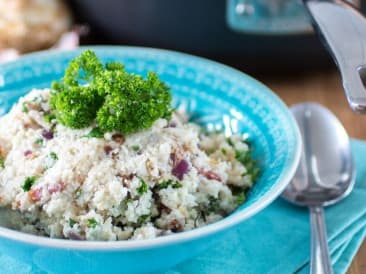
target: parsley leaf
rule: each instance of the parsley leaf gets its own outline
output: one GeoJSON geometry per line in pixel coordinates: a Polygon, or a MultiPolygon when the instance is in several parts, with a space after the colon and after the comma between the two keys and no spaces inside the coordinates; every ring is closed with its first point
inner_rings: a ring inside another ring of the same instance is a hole
{"type": "Polygon", "coordinates": [[[89,219],[88,220],[88,225],[89,227],[94,229],[98,224],[98,222],[93,218],[89,219]]]}
{"type": "Polygon", "coordinates": [[[235,201],[237,205],[240,205],[244,203],[246,199],[246,196],[244,192],[241,192],[235,196],[235,201]]]}
{"type": "Polygon", "coordinates": [[[183,187],[183,185],[179,182],[174,182],[174,181],[170,179],[165,181],[164,181],[158,184],[157,187],[159,190],[168,188],[170,186],[175,189],[183,187]]]}
{"type": "Polygon", "coordinates": [[[28,107],[29,102],[26,101],[22,103],[22,112],[24,113],[28,113],[29,112],[28,107]]]}
{"type": "Polygon", "coordinates": [[[227,143],[232,147],[234,147],[234,144],[231,138],[230,137],[226,139],[227,143]]]}
{"type": "Polygon", "coordinates": [[[180,188],[184,186],[179,182],[176,182],[171,186],[175,189],[180,188]]]}
{"type": "Polygon", "coordinates": [[[144,180],[140,178],[140,186],[137,188],[137,192],[141,195],[145,194],[145,192],[146,194],[148,190],[148,186],[147,184],[144,180]]]}
{"type": "Polygon", "coordinates": [[[168,188],[168,186],[172,184],[173,180],[169,179],[170,180],[166,180],[158,184],[157,187],[159,190],[168,188]]]}
{"type": "Polygon", "coordinates": [[[74,220],[70,218],[69,221],[69,226],[72,228],[77,222],[74,220]]]}
{"type": "Polygon", "coordinates": [[[39,146],[43,145],[44,141],[43,138],[39,138],[35,140],[34,144],[39,145],[39,146]]]}
{"type": "Polygon", "coordinates": [[[138,225],[141,226],[143,224],[149,219],[150,215],[151,214],[147,214],[139,216],[138,220],[137,221],[138,225]]]}
{"type": "Polygon", "coordinates": [[[51,152],[50,155],[51,158],[56,161],[58,160],[58,157],[56,153],[55,152],[51,152]]]}
{"type": "Polygon", "coordinates": [[[250,151],[245,151],[235,150],[235,158],[242,164],[246,167],[247,171],[243,176],[248,175],[250,175],[251,176],[253,181],[256,180],[260,173],[260,170],[256,161],[253,159],[251,157],[250,151]]]}
{"type": "Polygon", "coordinates": [[[33,185],[36,181],[37,178],[34,176],[30,176],[32,177],[26,177],[26,178],[23,185],[22,186],[23,191],[26,192],[30,190],[33,185]]]}

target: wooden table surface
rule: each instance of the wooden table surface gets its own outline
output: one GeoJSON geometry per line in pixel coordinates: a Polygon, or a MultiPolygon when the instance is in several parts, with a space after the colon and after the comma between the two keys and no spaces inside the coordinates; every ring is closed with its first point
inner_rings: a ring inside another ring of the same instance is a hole
{"type": "MultiPolygon", "coordinates": [[[[339,119],[345,127],[349,135],[352,137],[366,140],[366,115],[363,116],[352,112],[348,105],[341,83],[339,75],[334,69],[329,71],[315,72],[302,75],[291,76],[286,78],[276,77],[256,77],[277,93],[282,100],[289,105],[300,102],[309,101],[319,102],[330,109],[339,119]]],[[[347,273],[348,274],[366,274],[366,239],[353,261],[347,273]]]]}

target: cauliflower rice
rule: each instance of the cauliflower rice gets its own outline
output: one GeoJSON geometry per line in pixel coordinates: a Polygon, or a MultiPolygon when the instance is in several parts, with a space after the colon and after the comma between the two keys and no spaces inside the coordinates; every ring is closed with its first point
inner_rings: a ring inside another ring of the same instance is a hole
{"type": "Polygon", "coordinates": [[[207,135],[195,124],[186,122],[182,115],[174,113],[171,120],[158,119],[150,129],[126,136],[119,133],[107,133],[101,138],[93,137],[93,126],[77,131],[58,124],[54,118],[48,116],[50,91],[46,89],[32,91],[15,105],[9,113],[0,119],[0,170],[0,207],[8,208],[19,214],[19,218],[13,220],[12,228],[37,235],[80,240],[124,240],[152,238],[177,232],[189,230],[220,220],[238,207],[243,202],[245,192],[252,186],[254,176],[240,159],[240,155],[250,153],[249,147],[241,135],[232,136],[228,139],[221,133],[207,135]]]}

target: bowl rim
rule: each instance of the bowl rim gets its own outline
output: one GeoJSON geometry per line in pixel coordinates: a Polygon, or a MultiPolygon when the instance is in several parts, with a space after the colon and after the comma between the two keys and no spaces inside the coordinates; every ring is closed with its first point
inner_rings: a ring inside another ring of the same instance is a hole
{"type": "Polygon", "coordinates": [[[300,158],[302,141],[300,132],[296,122],[284,102],[269,88],[257,80],[245,73],[224,64],[201,57],[193,55],[170,50],[147,47],[129,46],[117,46],[101,45],[95,46],[91,45],[69,50],[61,50],[51,49],[28,54],[24,55],[18,59],[1,65],[0,73],[13,65],[20,64],[25,61],[29,61],[33,59],[44,58],[48,59],[55,55],[59,56],[65,53],[79,52],[88,49],[97,50],[122,50],[143,51],[155,54],[165,54],[181,58],[185,58],[212,67],[217,67],[232,75],[236,75],[255,86],[272,98],[282,108],[288,110],[288,118],[293,131],[296,144],[296,148],[290,167],[281,173],[282,180],[278,182],[266,193],[258,200],[254,202],[243,212],[239,212],[228,216],[214,223],[188,231],[178,233],[150,239],[126,241],[77,241],[62,239],[57,239],[29,234],[6,228],[0,226],[0,238],[3,238],[37,246],[62,249],[69,249],[83,251],[106,251],[141,250],[177,244],[208,236],[234,226],[247,219],[266,207],[280,195],[294,175],[300,158]]]}

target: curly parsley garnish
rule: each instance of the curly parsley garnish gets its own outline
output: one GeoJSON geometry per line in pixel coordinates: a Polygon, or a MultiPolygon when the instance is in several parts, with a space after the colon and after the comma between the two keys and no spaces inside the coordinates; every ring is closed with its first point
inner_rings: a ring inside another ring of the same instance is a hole
{"type": "Polygon", "coordinates": [[[59,81],[52,84],[51,100],[51,106],[58,122],[66,126],[74,129],[78,129],[88,127],[94,122],[103,133],[115,131],[121,132],[125,134],[133,133],[143,129],[149,128],[159,118],[166,118],[170,117],[172,110],[170,106],[171,100],[171,95],[169,91],[169,87],[161,81],[155,73],[149,72],[146,79],[138,75],[126,72],[122,63],[116,62],[107,63],[104,67],[92,50],[86,50],[79,56],[72,60],[68,68],[66,69],[64,77],[59,81]]]}

